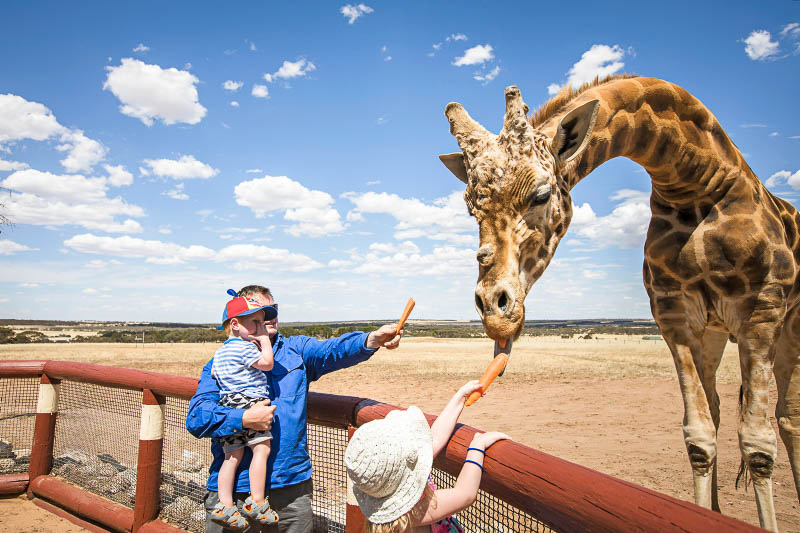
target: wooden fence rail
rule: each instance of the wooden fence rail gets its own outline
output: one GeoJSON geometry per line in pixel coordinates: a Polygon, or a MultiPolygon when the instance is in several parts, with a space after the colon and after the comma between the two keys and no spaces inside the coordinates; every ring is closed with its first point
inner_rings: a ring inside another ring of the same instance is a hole
{"type": "MultiPolygon", "coordinates": [[[[0,379],[40,377],[39,397],[29,473],[0,475],[0,495],[28,493],[38,505],[72,520],[93,531],[154,532],[176,532],[182,530],[156,519],[158,515],[163,429],[163,406],[166,397],[190,399],[197,387],[197,379],[143,371],[91,364],[53,361],[0,361],[0,379]],[[142,425],[139,440],[136,497],[133,509],[110,501],[49,475],[53,460],[53,429],[58,412],[58,384],[62,379],[142,392],[142,425]]],[[[677,532],[697,531],[732,532],[763,531],[758,528],[700,507],[612,477],[510,441],[500,441],[487,452],[481,489],[558,531],[596,531],[600,532],[639,531],[677,532]]],[[[315,393],[309,395],[308,422],[312,424],[351,430],[371,420],[379,419],[398,407],[363,398],[315,393]]],[[[468,446],[477,429],[459,424],[445,451],[434,462],[436,467],[454,476],[460,471],[468,446]]],[[[348,504],[346,532],[363,531],[363,516],[348,504]]]]}

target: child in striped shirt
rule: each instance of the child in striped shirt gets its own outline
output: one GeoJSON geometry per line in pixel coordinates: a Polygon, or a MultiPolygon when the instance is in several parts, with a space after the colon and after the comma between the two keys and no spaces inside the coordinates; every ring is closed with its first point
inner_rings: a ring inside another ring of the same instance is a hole
{"type": "MultiPolygon", "coordinates": [[[[274,362],[271,343],[266,330],[265,321],[274,319],[278,314],[274,306],[260,306],[252,299],[237,296],[235,291],[228,290],[234,298],[227,303],[222,319],[222,325],[229,337],[213,356],[212,373],[220,388],[220,405],[236,408],[245,409],[269,397],[268,379],[265,373],[273,368],[274,362]]],[[[240,463],[246,446],[251,448],[253,455],[249,470],[250,494],[242,506],[242,513],[255,523],[270,524],[278,521],[277,513],[271,508],[265,494],[267,461],[270,453],[271,432],[245,430],[244,432],[222,437],[221,441],[225,457],[219,471],[218,484],[219,502],[211,513],[211,519],[228,529],[243,530],[248,526],[248,520],[241,515],[234,500],[234,490],[237,479],[237,467],[240,463]]]]}

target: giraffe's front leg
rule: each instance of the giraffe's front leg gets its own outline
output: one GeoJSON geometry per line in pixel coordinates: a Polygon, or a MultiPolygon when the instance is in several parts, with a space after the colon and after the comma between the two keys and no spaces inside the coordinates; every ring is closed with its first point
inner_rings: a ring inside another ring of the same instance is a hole
{"type": "Polygon", "coordinates": [[[737,336],[742,374],[742,388],[741,409],[739,419],[739,442],[744,464],[752,478],[761,528],[777,531],[777,527],[772,490],[772,472],[777,453],[777,438],[769,420],[769,384],[772,373],[776,341],[783,322],[783,316],[779,309],[761,307],[754,311],[737,336]]]}
{"type": "MultiPolygon", "coordinates": [[[[706,397],[716,433],[718,434],[720,421],[720,400],[716,388],[716,372],[719,366],[725,346],[728,340],[728,333],[719,331],[706,329],[702,341],[702,369],[700,373],[706,397]]],[[[715,511],[720,512],[718,497],[718,461],[716,457],[712,466],[711,501],[711,508],[715,511]]]]}
{"type": "Polygon", "coordinates": [[[699,324],[694,329],[687,325],[687,316],[682,299],[673,296],[656,298],[653,307],[661,312],[654,312],[665,340],[672,353],[677,372],[684,405],[683,434],[693,474],[695,497],[695,504],[712,509],[712,503],[715,499],[713,483],[713,472],[717,454],[716,429],[702,379],[703,327],[699,324]]]}

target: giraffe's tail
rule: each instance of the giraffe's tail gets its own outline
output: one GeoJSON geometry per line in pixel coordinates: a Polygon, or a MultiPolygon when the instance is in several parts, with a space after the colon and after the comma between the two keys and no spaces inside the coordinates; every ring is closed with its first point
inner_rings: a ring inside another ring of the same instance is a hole
{"type": "MultiPolygon", "coordinates": [[[[743,456],[740,461],[740,464],[735,483],[735,487],[738,491],[740,479],[743,482],[746,491],[750,481],[749,471],[746,466],[745,461],[743,456]]],[[[740,417],[743,403],[743,387],[744,386],[740,385],[738,407],[738,413],[740,417]]]]}

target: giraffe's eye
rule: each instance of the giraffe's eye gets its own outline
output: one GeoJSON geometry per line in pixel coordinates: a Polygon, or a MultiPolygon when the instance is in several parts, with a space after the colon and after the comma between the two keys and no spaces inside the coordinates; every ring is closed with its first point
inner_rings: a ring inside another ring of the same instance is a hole
{"type": "Polygon", "coordinates": [[[546,203],[550,199],[551,193],[551,188],[549,184],[547,184],[539,187],[531,192],[528,197],[527,200],[528,205],[532,207],[540,205],[546,203]]]}

